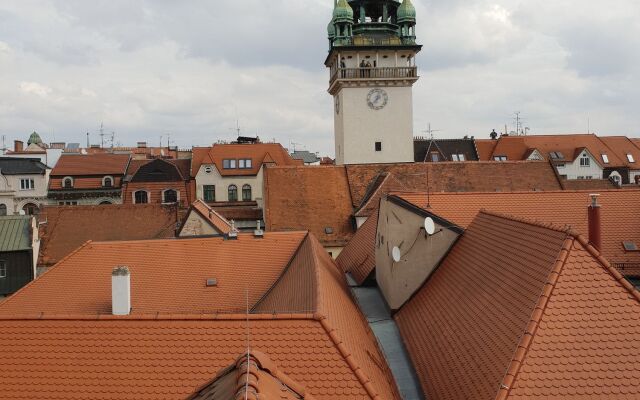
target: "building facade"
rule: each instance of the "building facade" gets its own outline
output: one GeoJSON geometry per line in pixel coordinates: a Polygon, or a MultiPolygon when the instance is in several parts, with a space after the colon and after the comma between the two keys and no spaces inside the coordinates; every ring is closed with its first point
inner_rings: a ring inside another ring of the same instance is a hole
{"type": "Polygon", "coordinates": [[[324,65],[330,70],[329,93],[334,97],[334,124],[336,164],[388,163],[397,162],[413,162],[413,115],[412,86],[418,79],[415,57],[422,47],[415,40],[416,11],[410,0],[404,0],[402,4],[394,0],[367,1],[363,0],[339,0],[335,6],[332,19],[328,27],[328,33],[330,50],[324,65]]]}
{"type": "Polygon", "coordinates": [[[13,294],[36,277],[36,266],[38,258],[39,248],[39,243],[38,226],[35,218],[31,216],[5,216],[0,218],[0,297],[13,294]]]}
{"type": "Polygon", "coordinates": [[[125,204],[177,204],[181,207],[187,207],[191,200],[189,172],[190,160],[172,160],[157,159],[153,160],[131,160],[123,188],[123,200],[125,204]]]}
{"type": "Polygon", "coordinates": [[[50,170],[37,158],[22,158],[0,157],[0,216],[19,214],[22,210],[26,214],[36,214],[41,207],[47,203],[47,189],[50,170]]]}

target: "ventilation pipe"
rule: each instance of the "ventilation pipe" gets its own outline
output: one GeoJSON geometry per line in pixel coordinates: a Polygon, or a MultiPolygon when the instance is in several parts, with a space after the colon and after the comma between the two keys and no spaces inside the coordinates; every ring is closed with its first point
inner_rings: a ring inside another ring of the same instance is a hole
{"type": "Polygon", "coordinates": [[[124,266],[119,266],[121,267],[114,268],[112,272],[112,314],[118,316],[129,315],[131,310],[130,281],[130,273],[128,267],[124,266]]]}
{"type": "Polygon", "coordinates": [[[592,246],[599,251],[601,251],[602,243],[601,220],[601,208],[599,203],[598,205],[598,200],[599,194],[590,194],[591,199],[591,203],[588,209],[588,221],[589,241],[592,246]]]}

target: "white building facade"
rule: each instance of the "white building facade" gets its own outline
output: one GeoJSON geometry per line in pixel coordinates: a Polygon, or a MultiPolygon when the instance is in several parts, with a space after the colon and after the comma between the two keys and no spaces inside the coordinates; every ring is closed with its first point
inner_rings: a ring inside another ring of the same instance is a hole
{"type": "Polygon", "coordinates": [[[41,207],[47,203],[47,192],[50,169],[38,159],[33,159],[2,157],[0,160],[0,215],[12,215],[19,214],[22,210],[26,214],[37,214],[41,207]]]}

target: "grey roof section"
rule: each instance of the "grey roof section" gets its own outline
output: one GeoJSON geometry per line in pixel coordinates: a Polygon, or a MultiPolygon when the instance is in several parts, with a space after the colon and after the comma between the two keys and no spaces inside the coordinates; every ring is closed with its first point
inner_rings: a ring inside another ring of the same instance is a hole
{"type": "Polygon", "coordinates": [[[8,216],[6,217],[0,217],[0,252],[4,252],[28,250],[31,249],[31,239],[30,230],[31,216],[8,216]]]}
{"type": "Polygon", "coordinates": [[[362,286],[354,287],[355,281],[347,273],[347,280],[356,299],[361,311],[365,316],[384,354],[395,380],[403,400],[421,400],[425,399],[411,361],[406,351],[396,324],[392,317],[380,291],[376,286],[368,287],[362,286]]]}
{"type": "Polygon", "coordinates": [[[466,161],[479,161],[475,145],[474,138],[466,139],[414,139],[414,161],[419,162],[431,162],[430,154],[434,152],[438,153],[441,161],[459,161],[452,158],[453,154],[463,154],[466,161]]]}
{"type": "Polygon", "coordinates": [[[7,175],[37,174],[44,174],[47,168],[48,167],[37,158],[30,158],[8,157],[0,157],[0,173],[7,175]]]}
{"type": "Polygon", "coordinates": [[[312,153],[308,151],[294,151],[294,152],[290,154],[293,159],[301,160],[305,163],[312,163],[319,162],[320,158],[314,153],[312,153]]]}

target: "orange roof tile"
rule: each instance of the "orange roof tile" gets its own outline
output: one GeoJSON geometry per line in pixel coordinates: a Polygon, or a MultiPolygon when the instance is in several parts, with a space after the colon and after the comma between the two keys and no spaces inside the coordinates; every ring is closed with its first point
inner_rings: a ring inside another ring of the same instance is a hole
{"type": "Polygon", "coordinates": [[[581,150],[585,148],[595,157],[597,162],[602,166],[604,166],[601,154],[607,154],[609,161],[608,166],[625,166],[624,162],[605,145],[600,138],[593,134],[567,134],[565,135],[540,135],[518,136],[502,136],[496,141],[498,142],[493,151],[491,159],[495,156],[507,156],[507,160],[524,160],[531,150],[535,149],[539,151],[545,160],[550,160],[549,152],[561,152],[567,161],[573,161],[579,154],[581,150]]]}
{"type": "Polygon", "coordinates": [[[186,400],[241,400],[246,398],[258,400],[262,398],[269,399],[291,400],[308,399],[312,400],[314,396],[306,395],[304,388],[279,370],[276,364],[264,353],[257,351],[253,351],[248,354],[244,353],[239,356],[233,365],[219,372],[216,377],[191,396],[186,400]]]}
{"type": "Polygon", "coordinates": [[[89,155],[71,154],[63,154],[58,161],[51,173],[52,177],[76,176],[97,175],[125,175],[130,158],[129,154],[93,154],[89,155]]]}
{"type": "Polygon", "coordinates": [[[0,305],[0,329],[12,338],[0,348],[0,375],[0,390],[5,398],[16,399],[86,398],[159,399],[183,398],[197,390],[246,351],[248,328],[252,352],[269,353],[283,375],[274,375],[291,389],[296,381],[306,394],[318,399],[400,399],[394,383],[368,324],[350,297],[344,277],[316,239],[304,233],[266,233],[264,240],[241,234],[238,240],[224,241],[220,238],[106,243],[89,243],[0,305]],[[110,268],[114,265],[128,265],[132,273],[132,315],[123,317],[94,314],[110,307],[110,268]],[[214,313],[214,309],[236,309],[245,305],[243,286],[249,281],[249,304],[259,303],[251,314],[214,313]],[[307,307],[307,295],[316,298],[315,313],[296,311],[307,307]],[[213,275],[218,278],[218,286],[205,290],[203,281],[213,275]],[[290,297],[292,286],[309,290],[297,299],[290,297]],[[290,273],[313,285],[301,286],[289,278],[290,273]],[[271,311],[259,314],[261,306],[268,303],[271,311]],[[283,380],[285,375],[291,378],[290,383],[283,380]],[[279,273],[265,279],[273,271],[279,273]]]}
{"type": "Polygon", "coordinates": [[[238,311],[245,309],[244,291],[238,289],[239,283],[251,284],[250,300],[253,305],[276,280],[306,234],[299,233],[267,233],[263,239],[254,239],[252,234],[240,234],[238,240],[227,241],[220,237],[201,239],[179,239],[115,242],[90,242],[60,262],[46,273],[46,278],[33,281],[29,290],[20,291],[6,301],[0,309],[1,316],[19,313],[74,314],[111,314],[110,274],[113,268],[119,265],[129,266],[132,276],[132,306],[136,313],[152,313],[156,312],[187,313],[238,311]],[[217,278],[218,285],[212,288],[205,285],[208,278],[217,278]],[[86,269],[90,270],[91,274],[81,272],[86,269]]]}
{"type": "Polygon", "coordinates": [[[564,398],[586,398],[585,393],[601,396],[614,392],[626,396],[639,396],[640,390],[636,383],[640,376],[640,295],[582,238],[569,231],[490,213],[481,212],[433,275],[395,317],[427,398],[449,399],[564,398]]]}
{"type": "MultiPolygon", "coordinates": [[[[183,221],[183,227],[189,216],[190,212],[196,212],[206,221],[218,232],[221,234],[226,234],[230,232],[231,228],[231,223],[225,218],[206,204],[201,200],[196,200],[191,206],[190,210],[185,217],[183,221]]],[[[182,230],[182,226],[179,230],[182,230]]]]}
{"type": "Polygon", "coordinates": [[[345,247],[337,258],[336,261],[340,267],[345,273],[350,272],[358,285],[363,283],[375,268],[375,240],[377,231],[378,215],[378,208],[368,218],[345,247]]]}
{"type": "Polygon", "coordinates": [[[73,188],[69,189],[65,189],[63,186],[64,177],[51,177],[49,181],[49,190],[73,190],[96,189],[119,192],[123,181],[122,176],[113,176],[113,186],[109,188],[105,188],[103,185],[103,176],[96,177],[86,176],[78,176],[73,179],[73,188]]]}
{"type": "Polygon", "coordinates": [[[314,233],[325,245],[334,246],[344,246],[353,233],[351,221],[353,210],[346,170],[343,166],[304,166],[302,167],[268,167],[265,171],[264,181],[265,193],[265,205],[264,216],[267,230],[278,231],[299,230],[304,227],[314,233]]]}
{"type": "Polygon", "coordinates": [[[59,261],[83,244],[88,241],[136,240],[173,237],[177,221],[177,216],[175,208],[169,206],[151,205],[101,205],[97,206],[76,206],[66,207],[48,206],[44,208],[41,214],[41,220],[47,222],[40,227],[41,239],[40,256],[39,265],[44,266],[51,266],[59,261]]]}
{"type": "Polygon", "coordinates": [[[301,165],[300,160],[294,160],[284,148],[279,143],[257,143],[253,144],[215,144],[211,147],[207,148],[194,148],[191,169],[192,178],[196,176],[202,164],[206,164],[210,163],[214,164],[222,176],[233,176],[256,175],[259,171],[264,163],[274,163],[281,166],[294,165],[301,165]],[[245,159],[252,159],[252,168],[246,169],[223,169],[223,160],[226,159],[232,159],[236,160],[245,159]]]}
{"type": "Polygon", "coordinates": [[[475,143],[479,161],[491,161],[493,160],[492,156],[494,149],[498,142],[497,140],[489,139],[475,139],[475,143]]]}
{"type": "Polygon", "coordinates": [[[394,175],[388,172],[383,172],[375,179],[371,183],[355,214],[356,217],[365,217],[371,215],[377,208],[381,197],[386,194],[393,191],[401,191],[407,189],[394,175]]]}
{"type": "Polygon", "coordinates": [[[640,169],[640,147],[629,138],[624,136],[603,136],[598,138],[604,143],[606,147],[610,149],[613,154],[622,162],[622,165],[634,170],[640,169]],[[626,155],[630,154],[633,158],[634,162],[630,162],[626,155]]]}
{"type": "MultiPolygon", "coordinates": [[[[432,193],[429,197],[430,211],[463,227],[468,226],[481,209],[510,214],[538,220],[570,226],[581,233],[588,234],[587,208],[590,203],[589,191],[557,191],[553,192],[476,193],[432,193]]],[[[627,263],[636,264],[640,263],[640,252],[626,252],[623,246],[622,241],[631,241],[640,245],[640,215],[629,213],[629,209],[640,207],[640,190],[604,190],[596,192],[600,194],[598,201],[601,205],[602,253],[613,263],[627,263]]],[[[393,193],[420,208],[427,208],[427,193],[407,193],[393,193]]]]}

